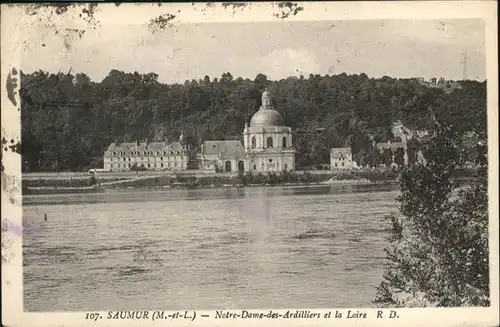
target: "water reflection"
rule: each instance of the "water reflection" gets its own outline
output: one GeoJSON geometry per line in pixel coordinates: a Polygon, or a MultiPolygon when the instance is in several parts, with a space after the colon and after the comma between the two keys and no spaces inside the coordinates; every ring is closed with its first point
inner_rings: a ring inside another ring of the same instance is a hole
{"type": "Polygon", "coordinates": [[[137,302],[146,307],[161,307],[167,310],[231,308],[290,307],[358,307],[369,306],[375,294],[374,286],[380,281],[388,228],[383,216],[397,210],[394,191],[388,192],[386,186],[325,185],[304,187],[251,187],[245,188],[142,190],[109,190],[103,195],[86,194],[26,197],[32,203],[23,207],[23,219],[30,219],[31,232],[23,234],[23,262],[25,311],[106,310],[111,302],[123,310],[137,309],[137,302]],[[138,248],[162,265],[134,262],[138,248]],[[47,213],[50,218],[46,223],[40,213],[47,213]]]}
{"type": "Polygon", "coordinates": [[[397,190],[399,186],[391,184],[371,184],[363,185],[333,184],[331,185],[291,186],[235,187],[199,189],[108,189],[103,192],[93,193],[60,194],[54,195],[27,195],[23,196],[23,205],[46,204],[62,204],[85,203],[92,204],[101,203],[124,202],[155,201],[167,201],[190,200],[196,201],[208,199],[234,199],[259,196],[266,197],[298,196],[305,195],[311,196],[315,195],[326,194],[358,193],[373,192],[387,192],[397,190]]]}

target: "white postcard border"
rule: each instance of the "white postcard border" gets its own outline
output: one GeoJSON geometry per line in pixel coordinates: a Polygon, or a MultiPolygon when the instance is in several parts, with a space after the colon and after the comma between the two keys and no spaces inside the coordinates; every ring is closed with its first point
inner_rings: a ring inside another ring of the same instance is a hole
{"type": "MultiPolygon", "coordinates": [[[[488,116],[490,220],[490,260],[491,306],[487,308],[412,308],[395,309],[400,318],[388,319],[376,319],[376,309],[350,309],[355,312],[359,310],[370,314],[368,319],[214,319],[215,311],[196,311],[197,317],[194,321],[179,320],[114,320],[100,319],[96,321],[85,319],[86,312],[64,313],[23,313],[22,247],[21,238],[9,234],[10,246],[7,250],[11,256],[9,263],[2,264],[2,300],[3,323],[8,326],[51,326],[55,325],[82,326],[132,326],[150,324],[184,326],[204,326],[208,325],[225,326],[253,326],[286,324],[292,326],[355,325],[359,326],[424,325],[454,326],[459,325],[491,326],[498,322],[498,229],[498,70],[496,1],[423,1],[419,2],[364,2],[296,3],[302,10],[295,15],[291,14],[285,19],[292,21],[322,20],[405,19],[432,19],[481,18],[485,20],[486,36],[488,95],[488,116]],[[202,318],[201,314],[208,314],[211,318],[202,318]]],[[[198,22],[280,21],[274,14],[281,10],[276,3],[252,3],[242,7],[237,6],[224,8],[219,4],[144,4],[139,5],[127,4],[116,5],[99,3],[95,13],[100,25],[115,24],[144,24],[163,13],[177,13],[171,23],[198,22]]],[[[30,18],[23,14],[25,5],[1,5],[1,114],[2,136],[16,141],[20,140],[20,100],[19,96],[20,74],[20,54],[26,43],[20,32],[24,23],[28,25],[30,18]],[[15,101],[10,100],[7,93],[7,83],[15,84],[15,101]]],[[[2,220],[6,219],[11,223],[20,225],[22,212],[20,154],[4,151],[3,159],[6,175],[10,178],[2,187],[2,220]]],[[[320,313],[322,317],[330,312],[340,311],[346,313],[349,309],[296,309],[320,313]]],[[[69,10],[65,15],[54,19],[54,24],[69,24],[68,16],[77,13],[69,10]]],[[[265,313],[270,311],[283,313],[288,310],[263,309],[259,311],[265,313]]],[[[101,312],[102,316],[107,317],[107,312],[101,312]]],[[[392,309],[384,309],[387,314],[392,309]]],[[[236,313],[242,310],[229,310],[236,313]]]]}

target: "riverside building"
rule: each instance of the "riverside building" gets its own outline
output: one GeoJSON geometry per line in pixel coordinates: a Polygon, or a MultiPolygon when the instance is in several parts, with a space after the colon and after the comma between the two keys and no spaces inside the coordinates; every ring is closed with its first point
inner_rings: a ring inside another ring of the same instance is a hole
{"type": "MultiPolygon", "coordinates": [[[[260,108],[246,124],[243,131],[243,144],[239,141],[220,140],[210,141],[205,141],[201,147],[201,151],[196,155],[199,169],[217,172],[244,172],[261,173],[291,171],[295,170],[295,148],[293,142],[293,135],[291,127],[285,126],[283,116],[273,108],[270,92],[266,89],[262,95],[262,104],[260,108]]],[[[165,141],[161,142],[144,142],[122,143],[118,144],[112,143],[104,153],[104,171],[124,171],[143,168],[149,170],[184,170],[188,169],[190,153],[184,142],[184,137],[182,133],[178,142],[169,143],[165,141]]]]}
{"type": "Polygon", "coordinates": [[[291,127],[285,126],[283,117],[273,106],[270,92],[266,89],[262,95],[262,104],[260,108],[246,125],[243,132],[244,145],[246,157],[246,164],[245,171],[261,173],[288,171],[295,169],[295,148],[293,142],[293,136],[291,127]]]}
{"type": "Polygon", "coordinates": [[[184,137],[182,132],[178,142],[167,143],[167,141],[155,142],[141,142],[121,143],[119,144],[111,143],[107,150],[105,151],[103,160],[105,171],[128,171],[136,169],[159,170],[187,170],[189,159],[187,148],[184,143],[184,137]]]}
{"type": "Polygon", "coordinates": [[[259,110],[254,114],[249,123],[246,123],[243,132],[243,144],[239,141],[206,141],[202,146],[202,150],[199,156],[201,169],[221,171],[222,172],[232,172],[239,171],[243,172],[262,173],[287,171],[291,171],[295,169],[295,151],[293,140],[292,129],[284,124],[284,120],[280,113],[273,108],[270,92],[266,89],[262,95],[262,104],[259,110]]]}

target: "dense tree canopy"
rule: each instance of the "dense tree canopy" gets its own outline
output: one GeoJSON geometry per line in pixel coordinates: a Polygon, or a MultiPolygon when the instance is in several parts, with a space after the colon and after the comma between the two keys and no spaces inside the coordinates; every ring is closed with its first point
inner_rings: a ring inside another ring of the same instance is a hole
{"type": "MultiPolygon", "coordinates": [[[[476,155],[473,168],[474,174],[468,184],[460,186],[452,177],[455,170],[463,166],[465,160],[463,139],[456,125],[448,121],[441,121],[425,147],[426,164],[409,165],[402,171],[400,180],[401,194],[398,198],[400,214],[388,216],[392,227],[386,252],[387,260],[383,280],[377,290],[377,296],[374,302],[378,305],[395,307],[422,306],[456,307],[461,306],[490,306],[489,254],[488,245],[488,225],[489,221],[488,204],[487,145],[485,132],[478,134],[478,139],[474,146],[476,155]]],[[[484,124],[482,130],[487,131],[484,124]]]]}
{"type": "Polygon", "coordinates": [[[183,85],[159,83],[157,74],[124,73],[113,69],[101,82],[93,82],[85,74],[51,74],[41,71],[21,75],[23,168],[30,171],[47,170],[80,170],[99,163],[99,158],[110,143],[135,140],[177,139],[182,128],[190,145],[197,147],[205,140],[240,138],[245,123],[260,106],[261,93],[266,86],[272,92],[274,104],[284,117],[286,124],[295,129],[308,129],[325,128],[321,133],[314,135],[296,135],[297,163],[299,167],[329,162],[330,147],[352,146],[355,158],[365,164],[374,160],[372,142],[391,139],[392,122],[399,121],[412,130],[428,129],[431,107],[438,119],[452,121],[464,132],[480,128],[476,125],[486,121],[486,82],[462,82],[463,88],[447,93],[437,88],[429,88],[413,79],[370,78],[364,74],[350,75],[292,77],[272,82],[263,74],[258,74],[254,80],[233,77],[229,72],[215,79],[207,76],[199,80],[186,81],[183,85]]]}

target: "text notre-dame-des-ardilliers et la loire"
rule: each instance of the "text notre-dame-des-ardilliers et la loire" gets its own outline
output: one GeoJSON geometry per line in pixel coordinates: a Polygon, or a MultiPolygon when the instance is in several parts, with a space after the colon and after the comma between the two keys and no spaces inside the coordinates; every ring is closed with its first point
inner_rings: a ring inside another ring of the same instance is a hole
{"type": "MultiPolygon", "coordinates": [[[[271,310],[264,312],[249,311],[245,310],[239,311],[230,311],[221,310],[216,311],[215,318],[220,319],[281,319],[286,318],[299,319],[364,319],[368,318],[368,313],[357,310],[351,310],[341,311],[337,310],[334,312],[330,311],[321,313],[308,310],[289,310],[280,312],[271,310]]],[[[376,318],[397,318],[397,314],[395,311],[387,312],[380,310],[376,314],[376,318]]]]}

